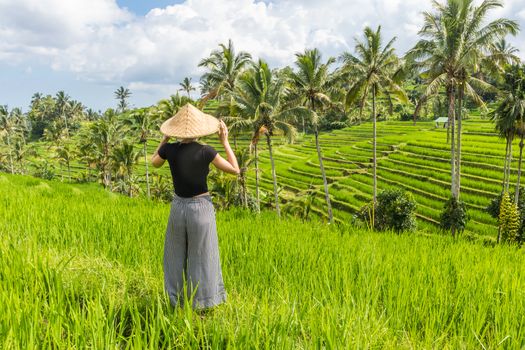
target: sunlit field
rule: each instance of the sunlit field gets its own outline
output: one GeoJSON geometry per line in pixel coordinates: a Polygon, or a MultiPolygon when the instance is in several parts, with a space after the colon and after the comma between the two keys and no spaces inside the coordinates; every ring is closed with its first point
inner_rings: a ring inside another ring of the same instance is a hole
{"type": "Polygon", "coordinates": [[[295,348],[496,348],[517,349],[525,347],[525,251],[512,246],[485,246],[441,235],[374,233],[334,225],[330,227],[316,221],[304,223],[293,219],[278,219],[272,212],[263,212],[260,216],[239,210],[217,213],[221,257],[228,298],[227,302],[207,312],[194,312],[189,307],[173,309],[163,294],[162,255],[164,232],[170,206],[141,199],[132,199],[105,191],[95,184],[69,185],[21,176],[0,175],[0,263],[0,348],[46,348],[250,348],[286,349],[295,348]]]}

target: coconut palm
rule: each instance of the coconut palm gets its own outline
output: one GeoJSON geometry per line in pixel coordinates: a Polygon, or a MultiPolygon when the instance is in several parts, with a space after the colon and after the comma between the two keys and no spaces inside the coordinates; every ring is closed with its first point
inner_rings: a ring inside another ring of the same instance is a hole
{"type": "Polygon", "coordinates": [[[71,182],[71,162],[76,156],[76,152],[74,147],[72,147],[71,143],[67,141],[63,141],[65,142],[60,142],[58,146],[56,147],[55,152],[56,153],[55,157],[61,164],[65,164],[67,169],[69,182],[71,182]]]}
{"type": "Polygon", "coordinates": [[[127,110],[128,106],[128,99],[132,94],[130,90],[121,86],[114,92],[115,99],[119,100],[118,101],[118,105],[117,109],[118,111],[123,112],[127,110]]]}
{"type": "Polygon", "coordinates": [[[138,136],[138,140],[143,146],[143,153],[145,164],[146,177],[147,193],[148,198],[150,198],[150,187],[147,148],[148,137],[150,136],[150,130],[152,129],[153,123],[150,110],[147,108],[142,108],[135,110],[123,119],[123,124],[129,127],[130,131],[138,136]]]}
{"type": "Polygon", "coordinates": [[[18,164],[20,171],[23,175],[25,172],[25,168],[24,161],[27,156],[32,156],[36,155],[36,153],[33,144],[26,144],[22,138],[17,138],[14,143],[13,152],[13,158],[18,164]]]}
{"type": "Polygon", "coordinates": [[[196,90],[193,86],[191,82],[192,79],[188,77],[185,77],[181,83],[178,84],[181,86],[181,90],[180,88],[179,91],[183,91],[187,93],[187,95],[188,99],[192,98],[190,96],[191,91],[195,91],[196,90]]]}
{"type": "MultiPolygon", "coordinates": [[[[285,96],[288,92],[282,80],[275,79],[266,62],[259,60],[252,68],[240,76],[234,94],[239,114],[250,120],[254,136],[252,144],[257,145],[260,136],[265,136],[269,152],[272,173],[275,207],[278,215],[280,216],[280,210],[277,184],[272,144],[272,137],[276,131],[282,132],[291,143],[296,135],[296,129],[291,123],[295,121],[296,116],[310,116],[308,109],[304,107],[285,103],[285,96]]],[[[256,160],[258,155],[254,155],[256,160]]]]}
{"type": "Polygon", "coordinates": [[[375,32],[369,27],[364,28],[364,42],[356,38],[355,55],[348,52],[343,53],[340,58],[344,64],[343,69],[354,76],[354,83],[349,90],[346,97],[347,106],[359,100],[360,117],[369,96],[372,100],[373,142],[373,202],[376,203],[377,191],[377,129],[376,100],[379,95],[382,95],[389,108],[391,114],[393,107],[393,99],[398,99],[404,103],[408,103],[408,98],[399,83],[401,76],[402,69],[401,62],[395,54],[393,46],[396,38],[392,38],[387,44],[383,46],[383,39],[381,33],[380,25],[375,32]]]}
{"type": "Polygon", "coordinates": [[[137,162],[140,156],[140,152],[135,151],[133,144],[126,140],[121,144],[116,146],[113,150],[111,156],[112,163],[113,169],[118,177],[123,180],[128,184],[128,194],[131,198],[132,194],[132,188],[130,180],[133,173],[133,167],[137,162]]]}
{"type": "Polygon", "coordinates": [[[111,187],[111,172],[112,158],[111,156],[113,149],[117,143],[118,139],[118,130],[116,120],[111,117],[113,113],[110,111],[104,114],[105,116],[89,125],[89,130],[88,139],[95,147],[96,151],[97,167],[101,174],[103,184],[106,188],[111,187]]]}
{"type": "Polygon", "coordinates": [[[238,177],[241,201],[242,205],[247,208],[249,203],[248,202],[248,192],[246,178],[246,174],[251,164],[255,159],[251,156],[249,148],[243,148],[235,152],[238,162],[240,170],[238,177]]]}
{"type": "Polygon", "coordinates": [[[251,61],[251,55],[246,52],[242,52],[236,53],[234,47],[232,40],[230,38],[228,45],[220,44],[220,49],[212,51],[209,57],[205,58],[200,61],[199,66],[207,68],[207,72],[203,74],[201,81],[205,82],[208,92],[202,100],[204,102],[209,99],[220,97],[225,93],[230,93],[234,90],[238,76],[251,61]]]}
{"type": "Polygon", "coordinates": [[[447,97],[451,148],[451,193],[454,198],[459,199],[460,184],[461,116],[456,116],[456,98],[468,96],[480,103],[475,88],[486,89],[490,87],[484,80],[477,76],[482,66],[501,60],[505,53],[494,54],[494,48],[496,43],[507,34],[515,34],[518,29],[517,23],[507,19],[500,18],[485,24],[485,20],[489,11],[502,6],[502,2],[498,0],[484,0],[479,6],[475,6],[474,0],[449,0],[445,3],[433,2],[434,12],[425,12],[424,17],[424,23],[419,33],[423,37],[407,55],[413,59],[422,71],[422,75],[427,81],[427,87],[422,99],[427,99],[437,94],[441,88],[445,89],[447,97]],[[458,121],[457,133],[459,137],[455,140],[456,118],[458,121]]]}
{"type": "MultiPolygon", "coordinates": [[[[321,148],[319,140],[319,132],[318,127],[321,114],[322,116],[321,108],[326,105],[331,103],[328,93],[331,89],[333,84],[333,79],[330,73],[329,69],[336,59],[330,58],[323,64],[320,52],[316,49],[311,50],[307,50],[303,53],[297,53],[295,63],[297,70],[290,73],[290,82],[293,98],[297,98],[300,104],[310,109],[312,118],[310,118],[314,131],[316,147],[320,169],[324,186],[325,198],[329,223],[333,223],[333,216],[331,203],[329,193],[328,184],[324,167],[321,148]]],[[[304,131],[304,115],[303,117],[303,133],[304,131]]]]}
{"type": "Polygon", "coordinates": [[[12,143],[12,139],[15,134],[17,130],[17,121],[9,111],[7,106],[0,106],[0,136],[4,137],[6,141],[8,149],[10,169],[12,175],[14,173],[13,152],[12,143]]]}
{"type": "Polygon", "coordinates": [[[504,94],[494,111],[489,114],[491,118],[495,123],[495,126],[500,136],[506,138],[506,152],[504,166],[504,176],[502,188],[502,192],[508,192],[509,186],[512,155],[512,142],[517,133],[520,137],[520,153],[518,167],[518,177],[515,192],[515,203],[518,204],[520,186],[521,170],[523,150],[524,125],[525,119],[525,66],[520,66],[516,65],[508,68],[505,74],[504,94]]]}
{"type": "Polygon", "coordinates": [[[56,103],[55,107],[58,114],[59,118],[63,119],[64,123],[64,128],[66,137],[69,137],[69,133],[68,118],[69,112],[71,105],[71,101],[69,95],[68,95],[63,91],[59,91],[56,95],[55,100],[56,98],[56,103]]]}

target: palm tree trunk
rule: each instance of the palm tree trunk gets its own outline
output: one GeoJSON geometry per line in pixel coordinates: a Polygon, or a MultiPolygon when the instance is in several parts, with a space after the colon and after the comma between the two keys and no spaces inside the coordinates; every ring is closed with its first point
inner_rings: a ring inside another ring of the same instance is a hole
{"type": "Polygon", "coordinates": [[[11,174],[14,174],[14,169],[12,153],[11,144],[9,134],[7,134],[7,142],[9,151],[9,155],[10,163],[11,174]]]}
{"type": "Polygon", "coordinates": [[[377,137],[376,102],[376,93],[375,86],[373,86],[372,91],[372,107],[373,129],[373,199],[374,207],[376,202],[377,196],[377,143],[376,139],[377,137]]]}
{"type": "Polygon", "coordinates": [[[70,184],[72,182],[71,179],[71,171],[70,166],[70,162],[68,159],[67,164],[68,176],[70,184]]]}
{"type": "Polygon", "coordinates": [[[458,111],[457,138],[456,143],[457,141],[456,152],[456,178],[455,182],[456,188],[456,193],[457,199],[459,199],[460,193],[461,168],[461,142],[462,120],[463,87],[460,87],[458,94],[458,111]]]}
{"type": "Polygon", "coordinates": [[[267,142],[271,164],[272,173],[273,185],[275,201],[275,205],[277,214],[280,218],[280,209],[279,205],[278,194],[276,176],[275,168],[272,149],[271,141],[271,137],[267,131],[266,136],[267,142]]]}
{"type": "Polygon", "coordinates": [[[322,176],[324,188],[325,195],[325,199],[327,204],[327,210],[329,222],[331,225],[333,222],[333,216],[331,203],[329,193],[328,185],[324,167],[323,163],[321,150],[319,140],[317,127],[315,127],[315,139],[317,152],[318,156],[319,164],[322,176]]]}
{"type": "Polygon", "coordinates": [[[522,131],[519,146],[520,148],[518,166],[518,170],[516,186],[515,191],[515,197],[514,201],[516,205],[518,205],[520,188],[521,171],[522,165],[522,158],[524,143],[524,134],[522,131]]]}
{"type": "Polygon", "coordinates": [[[255,155],[254,159],[255,165],[255,172],[256,192],[256,202],[257,212],[260,212],[260,200],[259,181],[259,175],[258,158],[258,154],[257,143],[254,143],[254,151],[255,155]]]}
{"type": "Polygon", "coordinates": [[[451,142],[451,188],[452,196],[457,199],[455,180],[456,178],[456,164],[455,141],[455,99],[454,90],[451,86],[448,90],[449,109],[449,113],[448,117],[451,122],[449,124],[451,130],[450,134],[451,142]]]}
{"type": "Polygon", "coordinates": [[[502,188],[501,193],[503,194],[505,190],[505,186],[507,179],[507,172],[508,162],[509,138],[507,134],[506,139],[506,145],[504,163],[503,169],[504,177],[502,183],[502,188]]]}
{"type": "MultiPolygon", "coordinates": [[[[449,105],[449,114],[448,116],[449,120],[451,148],[451,191],[453,199],[457,199],[455,180],[456,172],[455,167],[456,163],[455,144],[455,93],[453,87],[448,87],[447,91],[448,95],[449,105]]],[[[451,233],[452,237],[455,237],[456,228],[453,224],[451,228],[451,233]]],[[[448,134],[447,137],[448,140],[448,134]]]]}
{"type": "Polygon", "coordinates": [[[247,187],[246,186],[246,175],[245,170],[243,167],[239,176],[240,178],[241,187],[242,191],[242,196],[243,206],[248,209],[247,187]]]}
{"type": "Polygon", "coordinates": [[[147,141],[145,141],[143,146],[144,152],[145,163],[146,177],[147,190],[147,194],[148,200],[150,197],[150,190],[149,175],[149,171],[147,155],[147,141]]]}
{"type": "Polygon", "coordinates": [[[508,192],[509,190],[510,180],[511,172],[512,156],[512,152],[513,134],[509,141],[509,152],[508,161],[507,180],[505,186],[505,191],[508,192]]]}

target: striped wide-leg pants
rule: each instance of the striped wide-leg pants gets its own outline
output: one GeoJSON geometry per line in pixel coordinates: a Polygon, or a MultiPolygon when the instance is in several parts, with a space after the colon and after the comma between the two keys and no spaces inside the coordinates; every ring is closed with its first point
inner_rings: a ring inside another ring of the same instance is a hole
{"type": "Polygon", "coordinates": [[[165,289],[173,306],[182,305],[185,299],[189,300],[193,296],[192,308],[207,308],[225,302],[227,294],[224,287],[220,262],[214,207],[210,195],[196,197],[186,198],[175,196],[171,204],[171,209],[166,232],[164,250],[164,277],[165,289]]]}

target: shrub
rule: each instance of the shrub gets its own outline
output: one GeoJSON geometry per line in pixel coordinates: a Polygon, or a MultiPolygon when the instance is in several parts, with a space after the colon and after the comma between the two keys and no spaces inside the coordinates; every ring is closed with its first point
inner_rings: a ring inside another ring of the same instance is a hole
{"type": "Polygon", "coordinates": [[[444,206],[444,208],[440,218],[440,225],[442,229],[448,231],[454,229],[459,233],[463,232],[469,220],[469,216],[466,207],[465,203],[452,196],[447,201],[444,206]]]}
{"type": "MultiPolygon", "coordinates": [[[[525,188],[520,188],[517,209],[518,210],[520,226],[518,230],[518,241],[524,241],[525,239],[525,188]]],[[[491,216],[499,221],[500,211],[500,206],[501,202],[502,194],[499,194],[491,200],[491,203],[487,206],[486,210],[491,216]]],[[[511,201],[514,197],[514,191],[508,194],[511,201]]]]}
{"type": "Polygon", "coordinates": [[[498,218],[501,237],[504,241],[511,242],[517,242],[519,239],[519,232],[521,224],[520,217],[517,205],[512,202],[508,192],[505,192],[502,197],[500,203],[499,217],[498,218]]]}
{"type": "MultiPolygon", "coordinates": [[[[381,192],[377,197],[377,201],[374,212],[374,228],[381,231],[388,230],[393,230],[397,232],[411,231],[416,229],[415,211],[416,207],[416,203],[411,194],[398,189],[389,189],[381,192]]],[[[358,218],[368,223],[372,222],[371,218],[372,214],[372,204],[370,203],[361,208],[358,214],[358,218]]]]}
{"type": "Polygon", "coordinates": [[[55,167],[46,160],[43,161],[43,162],[36,164],[35,168],[34,176],[37,177],[48,180],[50,180],[54,179],[56,175],[55,171],[55,167]]]}

